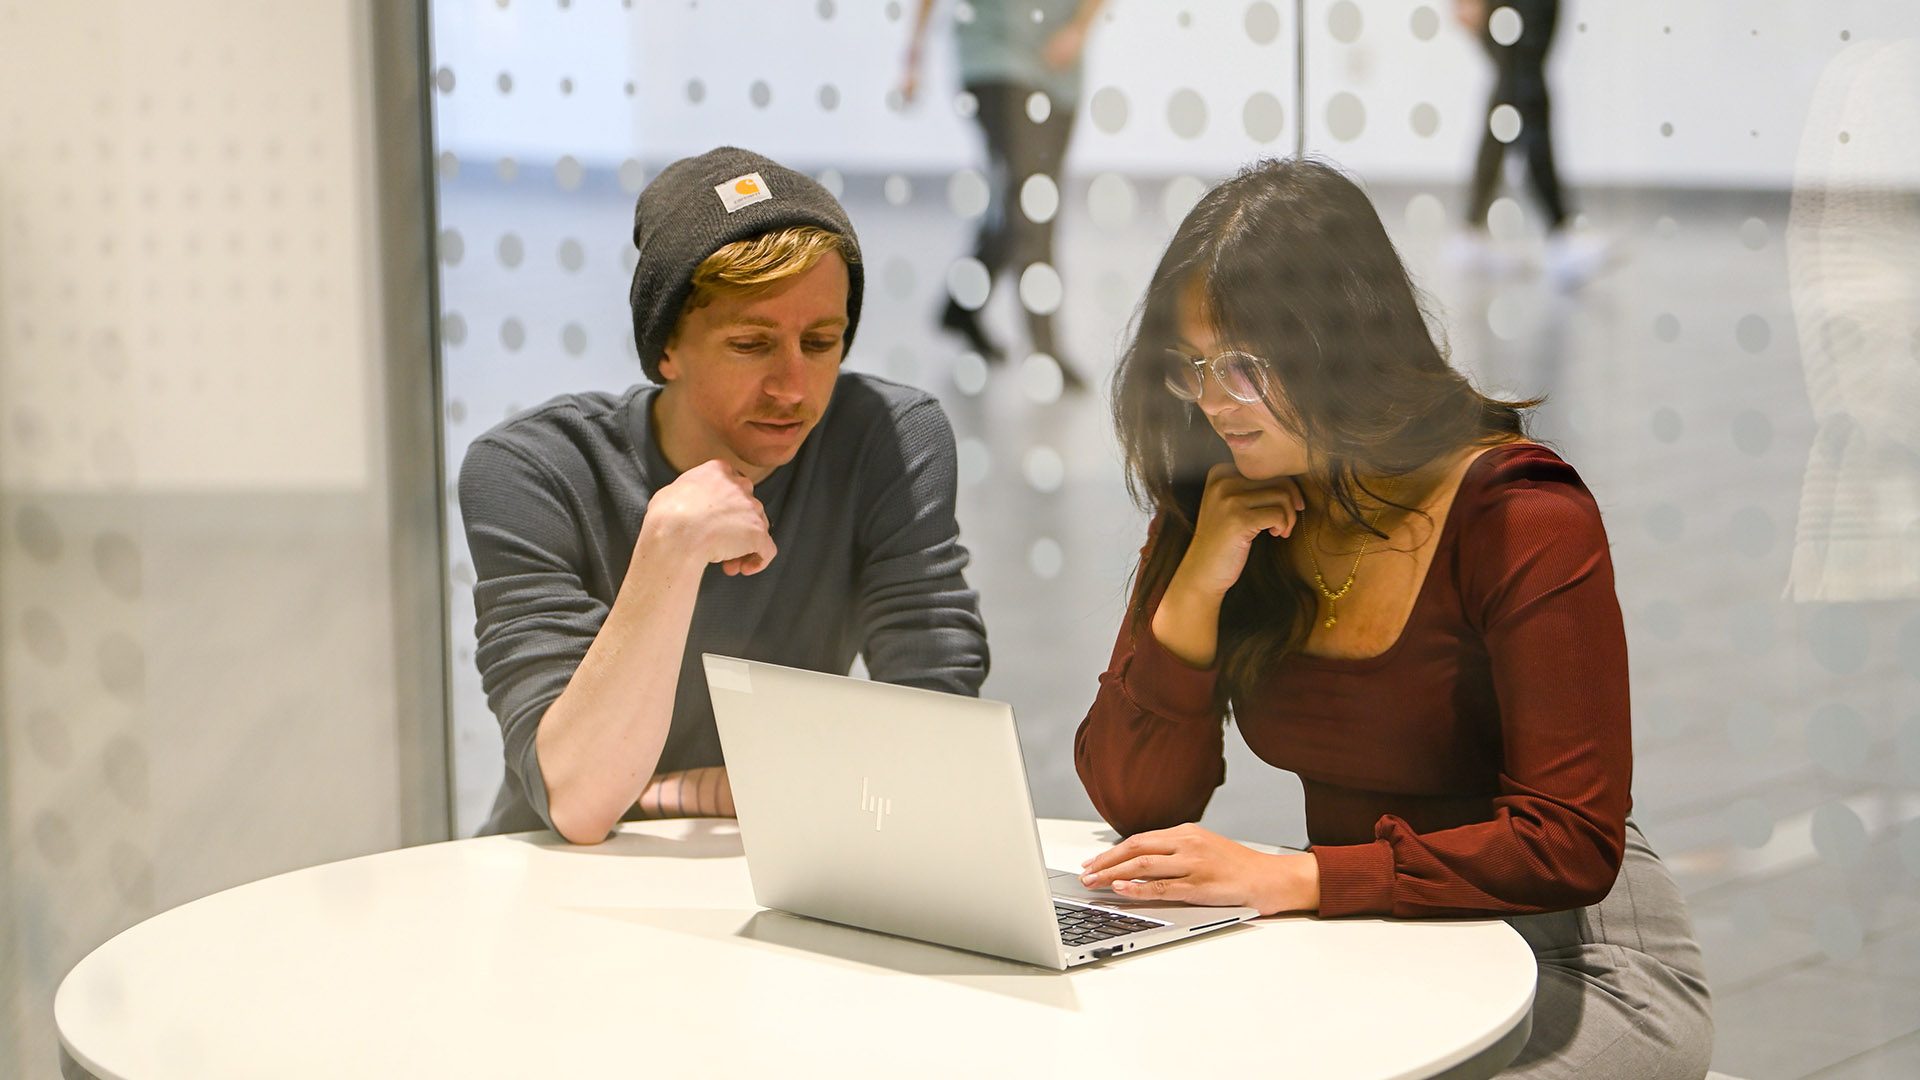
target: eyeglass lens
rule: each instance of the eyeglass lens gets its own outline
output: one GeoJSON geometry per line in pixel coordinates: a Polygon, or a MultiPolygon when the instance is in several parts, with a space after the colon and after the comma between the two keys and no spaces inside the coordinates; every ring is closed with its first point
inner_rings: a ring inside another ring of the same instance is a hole
{"type": "Polygon", "coordinates": [[[1251,404],[1261,400],[1263,380],[1258,361],[1244,353],[1228,352],[1208,362],[1186,354],[1174,353],[1166,380],[1168,388],[1175,396],[1188,401],[1197,401],[1203,395],[1205,373],[1210,369],[1225,391],[1238,401],[1251,404]]]}

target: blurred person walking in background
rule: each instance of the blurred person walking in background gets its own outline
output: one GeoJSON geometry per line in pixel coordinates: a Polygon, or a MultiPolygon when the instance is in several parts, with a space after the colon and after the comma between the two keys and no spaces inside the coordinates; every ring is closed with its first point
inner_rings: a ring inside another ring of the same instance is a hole
{"type": "Polygon", "coordinates": [[[1449,254],[1455,265],[1486,271],[1512,270],[1518,261],[1493,246],[1487,234],[1488,218],[1509,144],[1524,152],[1530,185],[1547,229],[1546,272],[1558,288],[1574,290],[1605,268],[1611,248],[1602,238],[1574,235],[1567,230],[1570,214],[1556,167],[1551,130],[1550,92],[1545,69],[1560,10],[1558,0],[1515,0],[1492,6],[1485,0],[1455,0],[1456,20],[1479,39],[1495,66],[1495,79],[1470,186],[1465,232],[1456,239],[1449,254]],[[1507,127],[1513,121],[1499,114],[1503,106],[1517,114],[1518,134],[1507,127]]]}
{"type": "MultiPolygon", "coordinates": [[[[1035,221],[1021,209],[1021,192],[1031,177],[1042,174],[1058,186],[1081,97],[1084,50],[1092,24],[1105,0],[963,0],[955,5],[953,22],[961,85],[974,102],[972,116],[980,128],[987,152],[990,202],[976,238],[973,256],[986,267],[990,282],[1008,274],[1018,278],[1036,263],[1056,268],[1053,244],[1054,214],[1035,221]]],[[[972,349],[991,362],[1005,361],[1007,350],[982,327],[978,307],[965,306],[950,296],[939,318],[940,327],[961,336],[972,349]]],[[[1060,352],[1053,313],[1024,307],[1030,348],[1057,361],[1066,388],[1083,389],[1086,380],[1060,352]]],[[[904,102],[912,103],[918,94],[926,35],[937,0],[922,0],[913,25],[900,90],[904,102]]]]}

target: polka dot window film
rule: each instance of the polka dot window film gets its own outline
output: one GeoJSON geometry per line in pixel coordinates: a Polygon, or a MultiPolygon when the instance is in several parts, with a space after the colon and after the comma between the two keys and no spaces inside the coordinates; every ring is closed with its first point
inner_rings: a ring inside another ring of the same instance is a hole
{"type": "MultiPolygon", "coordinates": [[[[490,94],[493,72],[412,58],[401,105],[373,90],[369,42],[399,5],[255,7],[10,4],[0,13],[0,452],[0,964],[11,1007],[0,1012],[0,1076],[43,1076],[59,1058],[51,1008],[55,985],[90,949],[163,908],[293,867],[392,845],[401,831],[395,679],[389,424],[404,408],[388,381],[384,317],[403,304],[424,328],[423,281],[386,278],[380,225],[388,211],[374,118],[420,107],[420,96],[490,94]]],[[[489,262],[494,229],[437,226],[436,263],[452,270],[489,262]]],[[[457,154],[435,152],[434,175],[461,176],[457,154]]],[[[420,217],[395,229],[419,240],[406,273],[420,274],[420,217]]],[[[425,203],[400,183],[393,202],[425,203]]],[[[411,350],[408,372],[423,373],[421,350],[411,350]]],[[[430,525],[409,538],[433,546],[430,525]]]]}
{"type": "MultiPolygon", "coordinates": [[[[1097,5],[1075,64],[1022,66],[1015,45],[979,45],[1000,4],[937,4],[921,29],[916,5],[780,4],[744,26],[714,5],[556,5],[435,3],[439,261],[447,462],[514,410],[564,392],[622,389],[640,379],[626,303],[633,197],[667,162],[724,141],[753,148],[815,176],[847,206],[867,255],[867,307],[847,368],[913,383],[940,398],[956,428],[960,521],[997,659],[987,692],[1017,703],[1041,811],[1088,816],[1069,751],[1112,642],[1144,522],[1128,498],[1104,392],[1166,239],[1209,188],[1250,161],[1303,148],[1349,171],[1372,198],[1453,363],[1489,393],[1544,398],[1533,425],[1584,477],[1604,513],[1632,662],[1637,818],[1689,897],[1712,975],[1730,988],[1722,1016],[1756,1015],[1767,971],[1858,962],[1879,941],[1912,940],[1920,913],[1920,706],[1920,509],[1910,417],[1920,414],[1912,198],[1920,174],[1905,58],[1920,15],[1857,2],[1796,15],[1683,13],[1640,2],[1606,6],[1492,4],[1478,28],[1435,1],[1097,5]],[[1542,47],[1553,108],[1545,120],[1505,79],[1542,47]],[[870,58],[855,68],[821,63],[826,55],[870,58]]],[[[453,586],[459,802],[465,824],[478,824],[500,779],[498,736],[473,672],[471,587],[453,586]]],[[[1229,781],[1209,808],[1209,824],[1282,843],[1305,840],[1294,788],[1229,737],[1229,781]]],[[[1008,6],[1041,17],[1036,43],[1073,3],[1008,6]]],[[[467,556],[456,532],[448,568],[467,556]]]]}

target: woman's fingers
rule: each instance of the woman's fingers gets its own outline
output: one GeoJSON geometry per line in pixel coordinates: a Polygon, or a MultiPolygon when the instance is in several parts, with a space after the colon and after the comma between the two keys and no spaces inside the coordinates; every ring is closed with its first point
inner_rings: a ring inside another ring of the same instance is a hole
{"type": "Polygon", "coordinates": [[[1196,889],[1186,878],[1168,878],[1138,881],[1118,880],[1112,883],[1112,890],[1119,895],[1147,899],[1187,902],[1201,902],[1196,889]]]}
{"type": "Polygon", "coordinates": [[[1226,506],[1238,509],[1274,507],[1283,507],[1297,514],[1304,511],[1304,500],[1297,489],[1290,485],[1274,486],[1251,489],[1227,497],[1224,501],[1226,506]]]}
{"type": "Polygon", "coordinates": [[[1245,508],[1242,512],[1242,520],[1248,533],[1266,532],[1279,537],[1290,536],[1300,513],[1288,503],[1276,503],[1266,506],[1245,508]]]}
{"type": "Polygon", "coordinates": [[[1218,482],[1229,479],[1242,479],[1237,467],[1231,462],[1217,462],[1209,468],[1207,475],[1207,484],[1210,486],[1218,482]]]}
{"type": "Polygon", "coordinates": [[[1099,888],[1120,880],[1174,878],[1183,877],[1188,873],[1184,861],[1176,855],[1142,855],[1124,861],[1097,872],[1091,871],[1082,875],[1081,883],[1088,888],[1099,888]]]}
{"type": "Polygon", "coordinates": [[[1087,873],[1080,879],[1089,888],[1109,887],[1115,894],[1131,898],[1213,905],[1244,903],[1244,891],[1221,879],[1221,872],[1231,872],[1230,857],[1235,850],[1244,850],[1193,824],[1155,832],[1138,834],[1083,863],[1087,873]]]}
{"type": "Polygon", "coordinates": [[[1260,480],[1246,480],[1229,464],[1217,464],[1209,470],[1207,490],[1201,513],[1203,519],[1221,520],[1223,515],[1227,521],[1237,523],[1242,537],[1265,530],[1278,537],[1290,536],[1298,516],[1305,511],[1306,503],[1298,478],[1289,476],[1260,480]],[[1276,509],[1285,510],[1278,517],[1260,512],[1276,509]]]}
{"type": "Polygon", "coordinates": [[[1273,481],[1264,481],[1232,496],[1251,529],[1268,532],[1277,537],[1288,537],[1305,509],[1305,500],[1296,478],[1284,477],[1273,481]]]}
{"type": "Polygon", "coordinates": [[[1299,489],[1296,477],[1286,476],[1257,480],[1245,478],[1230,464],[1217,464],[1209,470],[1205,495],[1224,498],[1253,492],[1291,490],[1297,494],[1299,489]]]}
{"type": "Polygon", "coordinates": [[[1135,834],[1083,863],[1083,873],[1096,873],[1141,855],[1172,855],[1176,849],[1170,829],[1135,834]]]}
{"type": "Polygon", "coordinates": [[[1230,889],[1223,888],[1219,882],[1207,882],[1191,875],[1185,877],[1131,881],[1121,880],[1113,883],[1112,889],[1117,895],[1140,900],[1162,900],[1202,906],[1251,906],[1247,900],[1230,889]]]}

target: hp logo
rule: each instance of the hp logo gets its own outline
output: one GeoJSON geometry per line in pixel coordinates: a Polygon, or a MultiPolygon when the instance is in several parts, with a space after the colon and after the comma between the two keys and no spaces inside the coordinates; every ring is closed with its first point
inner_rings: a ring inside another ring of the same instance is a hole
{"type": "Polygon", "coordinates": [[[869,779],[863,777],[861,809],[874,815],[874,831],[881,831],[884,817],[891,812],[891,800],[869,792],[869,779]]]}

